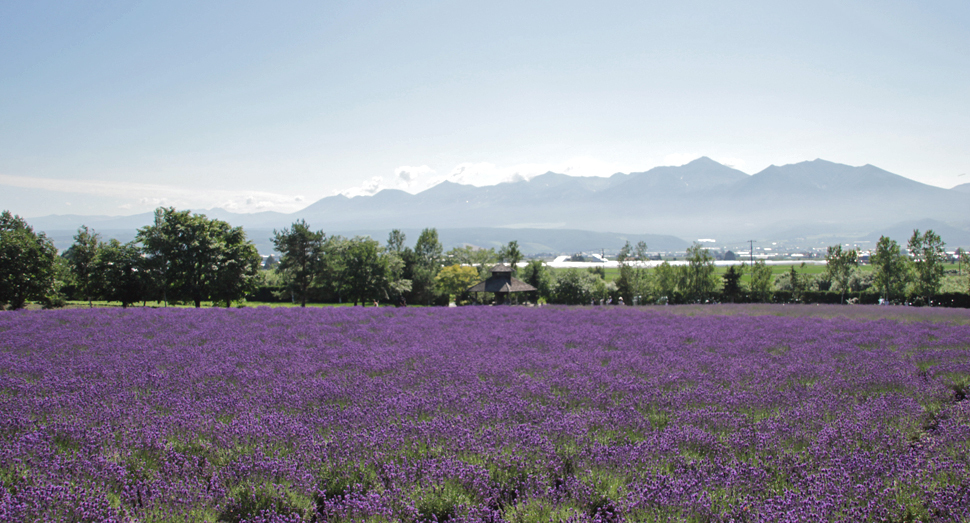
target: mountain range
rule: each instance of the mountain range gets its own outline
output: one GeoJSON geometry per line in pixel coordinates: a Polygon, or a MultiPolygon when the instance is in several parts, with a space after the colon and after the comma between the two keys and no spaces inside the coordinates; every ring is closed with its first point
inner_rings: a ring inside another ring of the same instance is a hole
{"type": "MultiPolygon", "coordinates": [[[[716,238],[718,244],[740,243],[752,238],[808,244],[839,239],[867,239],[889,231],[910,230],[917,224],[936,224],[950,233],[944,239],[948,245],[970,245],[970,183],[947,190],[917,182],[871,165],[856,167],[820,160],[766,168],[752,176],[704,157],[679,167],[657,167],[645,172],[615,174],[609,177],[576,177],[550,172],[531,179],[481,187],[444,182],[417,194],[387,189],[370,196],[347,197],[341,195],[326,197],[293,214],[274,213],[234,214],[221,209],[202,211],[210,217],[222,219],[252,231],[286,227],[299,218],[328,233],[375,232],[396,228],[417,230],[426,227],[472,231],[481,243],[503,243],[516,237],[515,229],[534,239],[535,246],[565,251],[580,249],[555,249],[561,244],[575,244],[571,241],[543,241],[543,236],[561,238],[582,232],[595,233],[585,250],[619,247],[594,243],[622,241],[636,236],[651,235],[655,242],[673,245],[699,238],[716,238]]],[[[51,216],[30,219],[35,228],[51,232],[73,230],[83,223],[96,229],[129,230],[152,223],[151,213],[121,217],[51,216]]],[[[908,236],[893,239],[904,243],[908,236]]]]}

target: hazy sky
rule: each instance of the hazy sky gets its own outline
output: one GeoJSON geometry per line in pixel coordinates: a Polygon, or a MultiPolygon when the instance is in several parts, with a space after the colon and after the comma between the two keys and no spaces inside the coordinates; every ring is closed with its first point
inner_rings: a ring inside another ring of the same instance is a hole
{"type": "Polygon", "coordinates": [[[27,216],[54,214],[134,214],[162,205],[199,209],[221,206],[241,213],[262,210],[292,211],[334,193],[367,194],[386,186],[418,191],[444,179],[481,185],[553,171],[582,175],[606,175],[685,163],[703,154],[752,174],[766,167],[820,158],[853,165],[872,164],[901,175],[945,188],[969,181],[970,145],[970,2],[951,2],[777,2],[499,2],[220,2],[0,1],[0,207],[27,216]]]}

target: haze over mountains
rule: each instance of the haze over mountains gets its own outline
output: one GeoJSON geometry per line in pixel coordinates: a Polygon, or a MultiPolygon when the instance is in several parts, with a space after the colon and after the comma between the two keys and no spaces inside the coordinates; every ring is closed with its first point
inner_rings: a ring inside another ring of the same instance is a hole
{"type": "MultiPolygon", "coordinates": [[[[509,241],[517,234],[530,237],[536,249],[565,246],[566,231],[600,233],[585,239],[592,243],[584,249],[615,248],[596,244],[652,235],[651,248],[661,248],[660,244],[678,245],[699,238],[715,238],[718,244],[735,244],[754,238],[809,244],[834,238],[866,240],[893,231],[895,240],[903,242],[908,238],[895,236],[918,225],[933,227],[950,246],[970,244],[970,183],[949,190],[923,184],[870,165],[855,167],[819,160],[781,166],[771,166],[752,176],[704,157],[678,167],[660,167],[637,173],[618,173],[608,178],[574,177],[550,172],[527,180],[482,187],[444,182],[415,195],[397,190],[383,190],[374,195],[349,198],[341,195],[324,198],[295,213],[235,214],[219,209],[200,212],[252,230],[282,229],[301,217],[314,227],[329,233],[384,231],[394,228],[476,229],[475,237],[484,244],[509,241]],[[557,237],[561,240],[543,242],[543,236],[557,237]],[[505,239],[488,240],[497,235],[505,239]]],[[[100,230],[133,229],[151,223],[151,213],[123,217],[51,216],[29,219],[36,229],[52,232],[76,229],[81,223],[100,230]]],[[[470,238],[457,243],[477,243],[470,238]]]]}

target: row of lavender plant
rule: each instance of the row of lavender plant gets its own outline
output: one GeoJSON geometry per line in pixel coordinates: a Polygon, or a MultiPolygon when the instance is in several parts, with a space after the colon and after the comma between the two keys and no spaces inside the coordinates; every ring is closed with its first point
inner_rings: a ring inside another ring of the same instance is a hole
{"type": "Polygon", "coordinates": [[[609,521],[970,521],[970,402],[963,401],[970,378],[970,325],[794,316],[686,316],[633,308],[261,309],[225,310],[67,310],[0,314],[0,521],[609,521]]]}

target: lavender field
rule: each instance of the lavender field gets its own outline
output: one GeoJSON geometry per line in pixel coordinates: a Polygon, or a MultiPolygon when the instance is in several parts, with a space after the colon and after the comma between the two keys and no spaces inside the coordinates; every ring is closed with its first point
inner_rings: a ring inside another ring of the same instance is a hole
{"type": "Polygon", "coordinates": [[[469,307],[453,309],[109,309],[0,313],[0,521],[130,522],[269,521],[970,521],[970,401],[964,401],[970,382],[970,327],[966,310],[880,320],[877,308],[852,307],[856,317],[812,314],[808,309],[702,309],[721,313],[683,314],[691,309],[598,307],[572,308],[469,307]]]}

